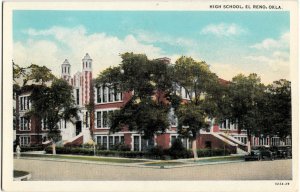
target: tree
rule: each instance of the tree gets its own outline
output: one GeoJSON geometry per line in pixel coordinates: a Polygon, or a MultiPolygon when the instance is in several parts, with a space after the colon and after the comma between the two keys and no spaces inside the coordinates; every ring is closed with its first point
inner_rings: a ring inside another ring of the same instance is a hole
{"type": "Polygon", "coordinates": [[[167,95],[171,92],[172,86],[169,70],[170,66],[161,60],[149,60],[146,55],[142,54],[125,53],[121,55],[122,59],[122,63],[116,67],[111,67],[105,70],[97,77],[96,82],[97,85],[104,85],[114,89],[119,92],[134,92],[131,98],[119,111],[115,111],[110,117],[110,131],[115,132],[121,130],[124,126],[128,126],[129,130],[135,130],[142,134],[144,138],[151,138],[156,133],[163,133],[169,126],[168,118],[169,106],[167,100],[167,95]]]}
{"type": "Polygon", "coordinates": [[[270,128],[266,132],[271,135],[276,135],[280,137],[282,139],[292,135],[291,118],[291,82],[287,80],[283,79],[279,79],[281,80],[275,81],[270,85],[267,86],[266,95],[268,99],[267,106],[264,108],[268,110],[265,113],[267,118],[265,120],[268,124],[268,126],[263,126],[266,128],[270,128]]]}
{"type": "MultiPolygon", "coordinates": [[[[13,62],[13,81],[14,79],[13,88],[13,96],[17,103],[18,103],[18,98],[21,92],[24,91],[32,89],[35,85],[41,83],[43,86],[46,82],[50,82],[52,81],[56,78],[51,72],[51,70],[44,66],[40,66],[33,64],[27,67],[21,67],[17,64],[13,62]],[[31,85],[27,83],[31,81],[31,85]]],[[[37,129],[37,140],[39,143],[40,137],[41,127],[41,123],[40,118],[37,118],[36,131],[37,129]]],[[[18,124],[18,115],[17,113],[15,114],[16,124],[18,124]]],[[[35,114],[34,116],[39,117],[39,114],[35,114]]],[[[31,117],[26,117],[29,118],[31,117]]]]}
{"type": "Polygon", "coordinates": [[[197,158],[196,139],[200,133],[200,129],[205,129],[209,126],[208,122],[208,118],[214,118],[217,112],[217,102],[218,96],[220,92],[218,78],[215,74],[211,72],[208,65],[204,61],[199,62],[190,57],[181,56],[176,62],[174,68],[173,75],[174,79],[173,80],[175,84],[184,88],[187,93],[189,99],[187,104],[184,103],[175,108],[175,112],[178,117],[178,132],[184,136],[189,138],[192,142],[192,147],[195,160],[197,158]]]}
{"type": "Polygon", "coordinates": [[[245,75],[240,74],[234,77],[233,77],[232,81],[229,86],[229,92],[227,96],[230,103],[230,111],[228,116],[231,122],[238,124],[238,129],[241,130],[243,129],[247,131],[248,143],[247,142],[248,148],[249,153],[251,149],[251,135],[257,135],[261,133],[260,125],[259,120],[262,117],[259,111],[259,103],[262,103],[262,99],[264,95],[265,86],[261,83],[260,79],[257,75],[253,73],[248,76],[243,76],[245,75]]]}
{"type": "Polygon", "coordinates": [[[77,116],[78,109],[75,105],[75,102],[72,93],[72,88],[65,80],[61,79],[55,79],[52,83],[50,87],[43,85],[35,86],[29,99],[32,101],[32,107],[30,111],[29,111],[27,115],[31,116],[33,115],[39,119],[43,119],[46,123],[47,127],[49,130],[48,136],[53,142],[53,154],[55,154],[55,142],[60,141],[60,132],[58,128],[58,123],[61,119],[68,120],[72,118],[77,116]]]}

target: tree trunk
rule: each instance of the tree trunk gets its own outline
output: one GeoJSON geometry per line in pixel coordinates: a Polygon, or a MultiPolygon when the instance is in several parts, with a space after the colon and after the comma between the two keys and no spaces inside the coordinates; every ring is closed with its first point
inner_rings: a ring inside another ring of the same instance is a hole
{"type": "Polygon", "coordinates": [[[247,144],[248,153],[252,152],[251,151],[251,135],[248,135],[248,139],[247,144]]]}
{"type": "Polygon", "coordinates": [[[53,155],[56,155],[56,145],[53,141],[52,145],[52,149],[53,155]]]}
{"type": "Polygon", "coordinates": [[[196,161],[198,157],[197,152],[196,139],[196,138],[192,140],[192,148],[194,159],[194,161],[196,161]]]}

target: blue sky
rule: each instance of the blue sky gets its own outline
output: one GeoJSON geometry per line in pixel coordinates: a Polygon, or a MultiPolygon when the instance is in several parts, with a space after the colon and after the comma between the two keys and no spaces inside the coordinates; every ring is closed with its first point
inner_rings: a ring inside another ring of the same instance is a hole
{"type": "Polygon", "coordinates": [[[211,70],[222,78],[229,80],[238,73],[247,74],[253,72],[258,73],[264,82],[268,83],[281,78],[289,78],[289,12],[240,12],[186,11],[13,11],[14,62],[24,66],[34,63],[48,66],[59,76],[60,65],[66,57],[72,65],[72,74],[80,70],[80,61],[87,51],[94,60],[93,71],[94,76],[107,67],[113,65],[118,65],[120,61],[119,54],[128,51],[138,53],[145,53],[149,58],[170,57],[173,63],[181,55],[191,56],[198,60],[204,60],[211,66],[211,70]]]}

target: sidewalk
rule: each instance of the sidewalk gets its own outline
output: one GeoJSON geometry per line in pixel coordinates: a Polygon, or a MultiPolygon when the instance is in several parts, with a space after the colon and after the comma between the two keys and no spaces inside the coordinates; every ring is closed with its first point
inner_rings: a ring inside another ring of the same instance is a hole
{"type": "Polygon", "coordinates": [[[209,157],[197,158],[195,163],[194,158],[184,159],[163,160],[143,159],[124,158],[116,157],[89,156],[77,155],[72,155],[68,154],[64,155],[61,154],[53,156],[52,154],[45,154],[40,156],[30,153],[25,153],[25,155],[31,154],[34,156],[23,156],[21,155],[20,159],[36,160],[45,161],[66,162],[75,163],[92,164],[105,165],[120,166],[129,167],[152,168],[158,169],[165,168],[176,168],[185,167],[200,166],[209,165],[222,164],[235,163],[244,161],[243,159],[239,159],[240,156],[219,156],[209,157]],[[121,163],[115,162],[119,160],[124,160],[125,162],[121,163]],[[75,159],[77,158],[84,158],[82,159],[75,159]],[[126,162],[127,160],[130,162],[126,162]],[[88,159],[90,160],[83,160],[88,159]]]}

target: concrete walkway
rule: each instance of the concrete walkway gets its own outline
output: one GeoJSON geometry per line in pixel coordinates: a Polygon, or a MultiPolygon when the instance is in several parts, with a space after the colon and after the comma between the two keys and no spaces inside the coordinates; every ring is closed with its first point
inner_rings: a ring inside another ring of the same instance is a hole
{"type": "Polygon", "coordinates": [[[131,167],[108,165],[95,164],[74,162],[44,161],[32,159],[14,159],[14,169],[18,170],[22,170],[30,172],[32,176],[32,180],[50,180],[54,181],[69,180],[112,180],[116,181],[127,180],[134,180],[138,181],[153,180],[151,181],[160,180],[287,180],[292,179],[292,160],[259,161],[234,163],[230,164],[221,164],[200,166],[186,167],[170,169],[155,169],[147,167],[131,167]]]}

